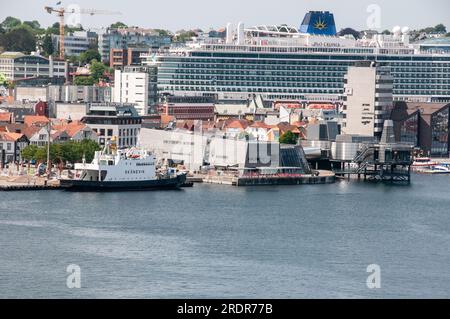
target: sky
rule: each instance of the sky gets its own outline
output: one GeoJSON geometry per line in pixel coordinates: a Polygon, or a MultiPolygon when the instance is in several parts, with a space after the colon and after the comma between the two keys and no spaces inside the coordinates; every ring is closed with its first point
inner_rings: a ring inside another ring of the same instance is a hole
{"type": "MultiPolygon", "coordinates": [[[[407,26],[412,29],[416,29],[443,23],[450,30],[450,0],[303,0],[200,0],[150,0],[146,1],[130,0],[73,0],[61,2],[64,7],[75,4],[84,9],[108,10],[121,13],[121,15],[101,15],[93,16],[81,15],[81,23],[86,29],[107,26],[116,21],[122,21],[129,25],[134,25],[147,28],[159,28],[174,31],[182,29],[191,29],[199,27],[204,30],[223,27],[229,22],[236,24],[241,21],[247,26],[267,24],[285,24],[298,27],[306,12],[312,10],[318,11],[325,10],[333,12],[338,30],[345,27],[351,27],[358,30],[369,29],[391,29],[397,25],[402,27],[407,26]]],[[[44,6],[55,6],[59,0],[0,0],[0,21],[9,16],[14,16],[22,20],[38,20],[44,27],[58,21],[58,17],[44,12],[44,6]]]]}

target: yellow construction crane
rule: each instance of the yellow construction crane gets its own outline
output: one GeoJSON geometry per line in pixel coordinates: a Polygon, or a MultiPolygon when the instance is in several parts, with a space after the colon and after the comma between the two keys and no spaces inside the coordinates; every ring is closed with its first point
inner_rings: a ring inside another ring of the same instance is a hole
{"type": "Polygon", "coordinates": [[[120,12],[115,12],[104,10],[86,9],[72,10],[68,10],[62,7],[56,8],[47,6],[44,8],[49,14],[56,13],[60,18],[59,26],[60,28],[59,55],[60,59],[64,59],[65,55],[64,41],[65,33],[65,13],[75,14],[94,15],[120,15],[120,12]]]}

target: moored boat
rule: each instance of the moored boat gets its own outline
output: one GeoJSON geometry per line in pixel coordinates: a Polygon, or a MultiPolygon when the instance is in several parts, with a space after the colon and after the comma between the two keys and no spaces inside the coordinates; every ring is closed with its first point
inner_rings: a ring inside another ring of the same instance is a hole
{"type": "Polygon", "coordinates": [[[81,191],[103,191],[128,190],[169,189],[179,189],[186,181],[187,174],[178,172],[174,169],[157,169],[156,164],[156,158],[154,154],[142,149],[134,148],[123,150],[117,150],[114,139],[101,151],[95,152],[94,158],[92,163],[79,163],[75,164],[75,178],[71,179],[60,179],[60,186],[68,190],[81,191]]]}
{"type": "Polygon", "coordinates": [[[412,168],[415,169],[426,168],[430,168],[439,164],[439,163],[435,161],[428,157],[416,157],[412,165],[412,168]]]}
{"type": "Polygon", "coordinates": [[[438,165],[434,166],[430,169],[424,169],[419,171],[420,173],[429,174],[450,174],[450,167],[447,165],[441,164],[443,165],[438,165]]]}

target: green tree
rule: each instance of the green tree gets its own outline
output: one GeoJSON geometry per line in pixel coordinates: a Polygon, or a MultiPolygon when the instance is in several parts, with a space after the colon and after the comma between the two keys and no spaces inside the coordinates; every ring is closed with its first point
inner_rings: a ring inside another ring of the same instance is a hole
{"type": "Polygon", "coordinates": [[[14,81],[10,80],[8,80],[6,84],[7,88],[12,90],[13,89],[16,87],[16,83],[14,81]]]}
{"type": "Polygon", "coordinates": [[[280,143],[283,144],[290,144],[294,145],[297,144],[297,138],[295,134],[290,131],[288,131],[282,135],[279,140],[280,143]]]}
{"type": "Polygon", "coordinates": [[[445,25],[441,24],[439,24],[434,27],[434,32],[437,33],[446,33],[447,31],[445,25]]]}
{"type": "Polygon", "coordinates": [[[86,86],[90,86],[95,84],[96,83],[95,79],[91,76],[77,76],[76,78],[75,76],[74,83],[75,85],[86,86]]]}
{"type": "Polygon", "coordinates": [[[44,52],[47,56],[53,55],[55,51],[53,44],[53,42],[50,34],[46,34],[44,37],[42,44],[42,48],[44,52]]]}
{"type": "Polygon", "coordinates": [[[360,39],[361,37],[361,33],[351,28],[344,28],[337,34],[340,36],[351,35],[356,39],[360,39]]]}
{"type": "Polygon", "coordinates": [[[10,31],[0,36],[0,44],[5,50],[10,51],[16,51],[29,53],[36,49],[36,40],[34,35],[31,31],[26,28],[17,28],[10,31]]]}
{"type": "Polygon", "coordinates": [[[114,29],[123,28],[127,28],[127,25],[125,23],[118,21],[118,22],[111,24],[110,28],[114,29]]]}
{"type": "MultiPolygon", "coordinates": [[[[54,164],[67,163],[74,163],[81,162],[84,156],[87,162],[91,162],[93,160],[95,152],[101,149],[99,145],[95,141],[89,140],[84,140],[80,142],[70,141],[63,143],[54,143],[50,145],[50,159],[54,164]]],[[[45,162],[47,159],[47,147],[38,147],[34,145],[30,145],[22,150],[22,157],[27,160],[34,160],[38,162],[45,162]]]]}
{"type": "Polygon", "coordinates": [[[191,40],[192,38],[197,36],[197,33],[193,31],[186,31],[188,32],[183,32],[179,33],[176,37],[176,41],[179,42],[186,42],[191,40]]]}
{"type": "Polygon", "coordinates": [[[59,23],[57,22],[55,23],[51,26],[47,28],[46,33],[46,34],[50,34],[59,35],[59,23]]]}
{"type": "Polygon", "coordinates": [[[78,160],[81,161],[84,155],[87,162],[92,162],[93,159],[96,151],[100,151],[101,149],[100,145],[94,141],[90,140],[84,140],[78,143],[80,147],[80,152],[78,160]]]}
{"type": "Polygon", "coordinates": [[[21,25],[22,21],[14,17],[8,16],[1,24],[2,27],[6,30],[10,30],[21,25]]]}
{"type": "Polygon", "coordinates": [[[79,151],[80,147],[75,143],[72,140],[68,142],[60,145],[60,151],[61,157],[65,163],[75,163],[81,161],[82,154],[81,156],[79,151]]]}
{"type": "Polygon", "coordinates": [[[30,161],[35,159],[36,153],[38,149],[39,148],[35,145],[29,145],[23,149],[21,153],[23,159],[30,161]]]}
{"type": "Polygon", "coordinates": [[[172,33],[170,31],[161,29],[154,29],[154,31],[158,33],[159,36],[164,37],[171,37],[172,35],[172,33]]]}
{"type": "Polygon", "coordinates": [[[47,148],[45,147],[39,147],[36,151],[33,159],[37,161],[38,162],[46,162],[47,160],[47,148]]]}
{"type": "Polygon", "coordinates": [[[101,60],[101,56],[98,50],[90,49],[80,54],[79,61],[84,64],[89,63],[94,60],[99,61],[101,60]]]}
{"type": "Polygon", "coordinates": [[[95,60],[92,60],[91,62],[90,69],[91,75],[95,82],[96,83],[98,83],[100,80],[105,78],[105,72],[106,72],[108,68],[102,63],[95,60]]]}
{"type": "Polygon", "coordinates": [[[2,73],[0,73],[0,86],[7,86],[8,82],[6,76],[2,73]]]}
{"type": "Polygon", "coordinates": [[[32,21],[24,21],[23,23],[24,25],[28,25],[31,28],[35,30],[40,30],[40,23],[38,21],[34,20],[32,21]]]}
{"type": "MultiPolygon", "coordinates": [[[[59,22],[55,22],[54,24],[46,29],[45,33],[50,34],[59,35],[60,33],[59,26],[60,26],[59,22]]],[[[65,25],[65,34],[69,34],[74,32],[75,31],[82,31],[84,30],[82,26],[80,25],[76,27],[72,27],[67,25],[65,25]]]]}

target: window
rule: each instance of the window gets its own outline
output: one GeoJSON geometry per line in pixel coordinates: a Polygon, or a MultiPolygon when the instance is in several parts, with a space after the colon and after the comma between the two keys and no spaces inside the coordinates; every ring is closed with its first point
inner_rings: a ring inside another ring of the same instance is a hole
{"type": "Polygon", "coordinates": [[[11,151],[12,146],[11,143],[7,143],[7,151],[11,151]]]}
{"type": "Polygon", "coordinates": [[[113,135],[113,130],[112,129],[108,129],[107,132],[109,137],[112,137],[113,135]]]}

